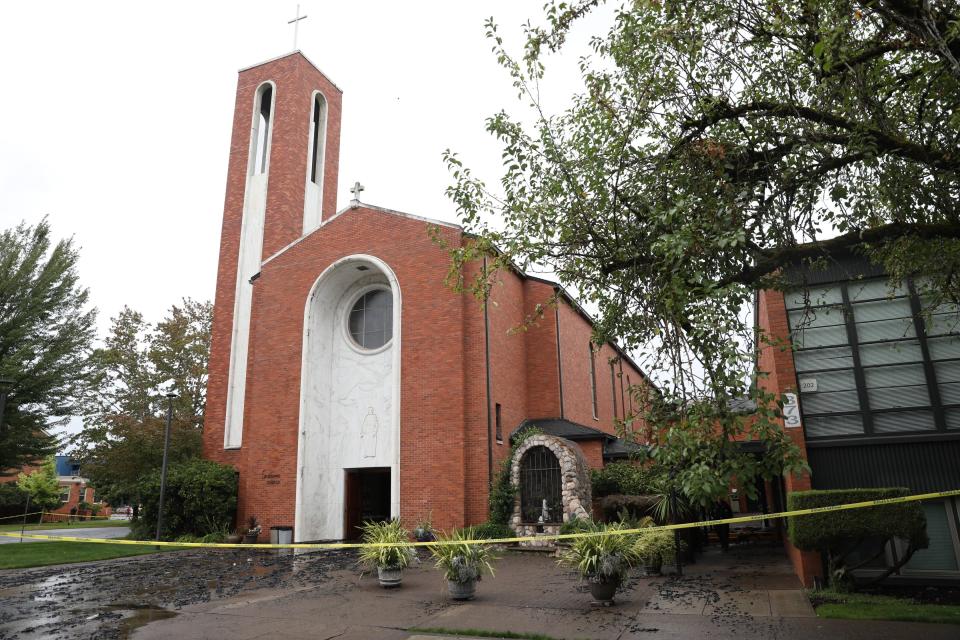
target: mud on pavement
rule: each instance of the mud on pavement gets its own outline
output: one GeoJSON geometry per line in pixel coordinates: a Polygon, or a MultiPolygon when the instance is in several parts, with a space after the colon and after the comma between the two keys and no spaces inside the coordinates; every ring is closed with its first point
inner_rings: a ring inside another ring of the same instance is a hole
{"type": "Polygon", "coordinates": [[[175,616],[178,609],[188,605],[236,595],[244,591],[265,588],[285,589],[318,585],[327,580],[331,572],[355,566],[355,554],[349,551],[330,551],[295,554],[291,551],[206,550],[180,551],[76,565],[0,571],[0,640],[124,638],[135,628],[157,619],[175,616]]]}

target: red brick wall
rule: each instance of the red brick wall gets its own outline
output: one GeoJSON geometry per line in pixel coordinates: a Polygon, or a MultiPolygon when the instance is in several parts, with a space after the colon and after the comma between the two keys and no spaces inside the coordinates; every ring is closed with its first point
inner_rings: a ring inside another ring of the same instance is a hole
{"type": "MultiPolygon", "coordinates": [[[[410,520],[433,510],[434,525],[444,528],[462,525],[465,518],[465,425],[464,382],[481,376],[466,376],[464,315],[472,303],[444,287],[444,276],[450,264],[447,255],[429,239],[425,223],[362,207],[342,214],[264,266],[261,277],[256,281],[249,358],[249,367],[242,450],[223,457],[240,468],[240,518],[257,515],[266,530],[276,524],[292,524],[294,517],[300,396],[300,375],[304,309],[311,286],[326,267],[344,256],[361,253],[376,256],[389,265],[397,276],[402,299],[401,338],[401,444],[400,457],[401,513],[410,520]],[[268,473],[279,475],[279,484],[266,484],[262,478],[268,473]]],[[[222,450],[222,428],[204,434],[208,451],[222,450]]],[[[450,243],[459,242],[459,231],[444,228],[443,234],[450,243]]]]}
{"type": "Polygon", "coordinates": [[[593,328],[586,318],[565,301],[559,307],[563,384],[564,418],[612,434],[616,435],[616,419],[623,419],[622,407],[626,394],[626,386],[620,388],[621,374],[630,376],[633,384],[640,384],[643,379],[642,374],[629,363],[624,361],[610,344],[599,346],[593,345],[597,395],[597,418],[593,416],[589,348],[593,328]],[[610,364],[613,360],[615,367],[615,381],[611,385],[610,364]],[[614,412],[614,399],[616,403],[616,416],[614,412]]]}
{"type": "MultiPolygon", "coordinates": [[[[788,391],[796,392],[797,385],[792,352],[788,346],[782,347],[778,344],[762,346],[758,362],[758,370],[769,375],[760,378],[760,386],[765,390],[777,393],[788,391]]],[[[782,293],[774,291],[761,291],[758,296],[758,327],[770,338],[789,346],[789,332],[786,309],[782,293]]],[[[819,554],[798,550],[785,539],[785,548],[802,582],[808,587],[813,586],[813,578],[822,574],[822,566],[819,554]]],[[[786,492],[809,490],[811,486],[809,474],[798,476],[787,476],[784,480],[786,492]]],[[[802,428],[784,430],[806,457],[805,441],[802,428]]]]}
{"type": "Polygon", "coordinates": [[[555,311],[548,303],[554,294],[554,286],[534,280],[527,280],[524,284],[524,308],[527,317],[534,319],[525,332],[526,351],[527,407],[528,417],[536,418],[561,416],[560,404],[559,379],[557,360],[557,341],[555,311]],[[542,315],[537,314],[537,305],[542,306],[542,315]]]}
{"type": "Polygon", "coordinates": [[[214,311],[205,426],[205,457],[233,464],[240,459],[236,452],[222,450],[237,265],[255,92],[264,81],[272,80],[276,86],[270,161],[267,211],[262,258],[266,258],[301,235],[310,118],[312,114],[311,96],[314,90],[320,90],[328,101],[323,211],[324,219],[335,212],[338,171],[342,93],[298,52],[277,60],[239,72],[228,170],[214,311]]]}

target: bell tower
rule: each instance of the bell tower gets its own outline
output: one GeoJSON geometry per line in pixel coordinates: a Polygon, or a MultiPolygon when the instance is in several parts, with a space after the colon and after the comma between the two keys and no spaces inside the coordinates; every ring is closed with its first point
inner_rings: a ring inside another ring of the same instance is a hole
{"type": "Polygon", "coordinates": [[[208,427],[223,426],[224,449],[239,449],[242,442],[251,312],[255,299],[255,282],[263,262],[289,244],[313,231],[335,212],[338,171],[342,91],[299,51],[239,71],[224,209],[211,349],[207,421],[208,427]]]}

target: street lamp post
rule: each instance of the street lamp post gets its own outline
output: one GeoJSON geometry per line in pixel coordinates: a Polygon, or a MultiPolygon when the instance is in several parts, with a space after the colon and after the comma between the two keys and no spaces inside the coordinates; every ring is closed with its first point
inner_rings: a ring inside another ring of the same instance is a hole
{"type": "Polygon", "coordinates": [[[173,410],[173,400],[178,395],[172,391],[165,394],[168,401],[163,456],[161,475],[161,481],[155,541],[160,541],[161,532],[163,520],[164,498],[167,473],[169,448],[173,410]]]}
{"type": "Polygon", "coordinates": [[[5,378],[0,378],[0,433],[4,432],[4,421],[5,405],[10,389],[14,383],[13,380],[5,378]]]}

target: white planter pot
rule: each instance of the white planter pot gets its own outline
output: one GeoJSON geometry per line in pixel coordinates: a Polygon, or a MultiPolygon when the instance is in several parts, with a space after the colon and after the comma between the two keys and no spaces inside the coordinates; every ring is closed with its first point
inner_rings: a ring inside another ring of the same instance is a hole
{"type": "Polygon", "coordinates": [[[474,597],[476,586],[476,580],[472,580],[468,582],[462,583],[448,580],[448,590],[451,598],[455,600],[469,600],[474,597]]]}
{"type": "Polygon", "coordinates": [[[378,567],[378,577],[381,586],[385,588],[391,588],[400,586],[402,579],[403,569],[389,569],[381,567],[378,567]]]}

